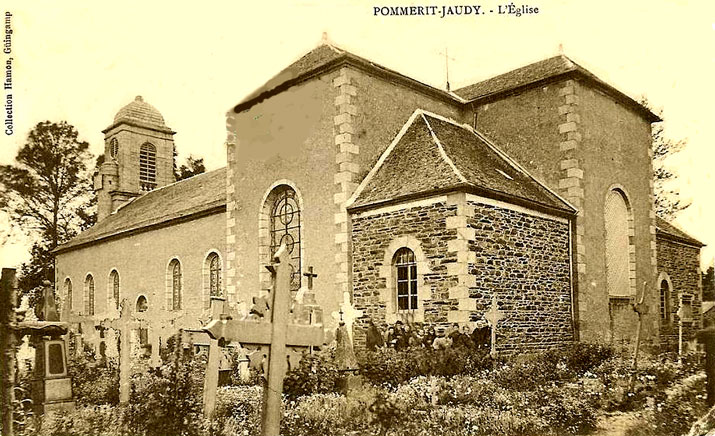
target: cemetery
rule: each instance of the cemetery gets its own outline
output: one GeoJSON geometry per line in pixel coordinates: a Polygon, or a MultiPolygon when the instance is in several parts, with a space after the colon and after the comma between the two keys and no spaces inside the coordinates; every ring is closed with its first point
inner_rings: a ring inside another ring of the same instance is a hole
{"type": "MultiPolygon", "coordinates": [[[[66,356],[65,328],[58,320],[51,289],[45,289],[39,321],[17,323],[19,334],[32,334],[38,353],[35,362],[42,362],[49,350],[45,382],[72,379],[72,389],[44,387],[38,380],[46,371],[37,363],[33,373],[21,375],[17,392],[32,392],[32,409],[23,409],[21,397],[14,397],[14,435],[325,435],[490,435],[495,434],[528,435],[597,434],[605,419],[627,419],[627,435],[684,434],[690,429],[682,423],[693,422],[706,411],[703,357],[698,351],[676,354],[629,347],[621,349],[595,344],[575,344],[560,350],[514,356],[501,356],[493,346],[481,347],[451,341],[446,347],[428,347],[412,341],[402,348],[387,346],[355,352],[348,328],[361,313],[346,300],[334,315],[340,322],[333,339],[324,340],[324,329],[298,313],[307,309],[291,303],[287,250],[280,248],[271,267],[274,285],[267,295],[256,299],[248,318],[235,321],[220,298],[214,299],[213,314],[203,331],[209,336],[208,352],[198,353],[181,346],[181,334],[172,336],[161,351],[145,358],[147,370],[137,366],[122,338],[139,325],[123,301],[120,317],[103,324],[119,332],[117,357],[99,357],[89,346],[66,356]],[[227,377],[219,388],[220,351],[231,340],[246,348],[242,359],[236,355],[227,377]],[[57,392],[70,393],[57,401],[57,392]],[[47,388],[47,395],[36,393],[47,388]]],[[[499,334],[499,321],[503,316],[495,302],[485,316],[490,325],[491,345],[499,334]]],[[[11,270],[3,270],[3,290],[12,287],[11,270]]]]}

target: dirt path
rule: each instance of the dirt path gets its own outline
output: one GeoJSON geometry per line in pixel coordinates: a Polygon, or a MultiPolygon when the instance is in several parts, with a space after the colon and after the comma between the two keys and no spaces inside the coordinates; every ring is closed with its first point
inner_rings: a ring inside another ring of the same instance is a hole
{"type": "Polygon", "coordinates": [[[623,436],[628,429],[636,425],[638,418],[637,412],[615,412],[601,417],[598,421],[598,428],[589,436],[623,436]]]}

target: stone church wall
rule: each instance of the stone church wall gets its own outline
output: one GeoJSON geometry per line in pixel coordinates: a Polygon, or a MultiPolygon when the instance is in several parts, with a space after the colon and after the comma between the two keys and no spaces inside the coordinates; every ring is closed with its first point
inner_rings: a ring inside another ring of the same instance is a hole
{"type": "Polygon", "coordinates": [[[194,327],[198,327],[196,320],[204,309],[208,281],[204,270],[206,258],[211,251],[217,251],[225,266],[225,213],[218,213],[158,229],[108,241],[87,247],[58,254],[56,258],[55,285],[64,304],[66,298],[64,283],[67,278],[71,279],[73,290],[73,313],[84,312],[83,298],[85,278],[91,272],[95,285],[95,319],[102,320],[107,309],[110,273],[115,268],[120,275],[120,300],[126,298],[134,305],[139,295],[145,295],[150,306],[157,304],[164,309],[166,302],[166,293],[170,282],[168,274],[169,263],[174,257],[181,262],[182,276],[182,306],[193,315],[188,317],[194,327]]]}
{"type": "MultiPolygon", "coordinates": [[[[424,275],[418,284],[419,306],[422,312],[415,315],[415,320],[445,324],[448,320],[447,313],[456,306],[456,301],[449,301],[449,289],[456,284],[456,278],[448,275],[448,265],[456,261],[456,253],[449,253],[449,241],[456,239],[458,232],[454,229],[448,229],[446,223],[448,217],[456,215],[457,206],[448,204],[446,199],[434,203],[379,212],[369,212],[352,218],[353,295],[353,306],[364,311],[365,317],[370,317],[384,330],[386,324],[395,322],[394,301],[395,295],[390,273],[392,257],[400,244],[393,244],[402,238],[414,241],[412,245],[404,244],[416,252],[418,275],[424,275]]],[[[362,318],[356,327],[355,339],[358,346],[364,345],[366,318],[362,318]]]]}
{"type": "MultiPolygon", "coordinates": [[[[691,304],[693,317],[693,322],[684,322],[684,341],[689,340],[695,331],[702,326],[702,289],[700,267],[700,249],[698,248],[663,238],[657,237],[657,251],[658,271],[661,278],[665,273],[672,286],[670,298],[670,305],[671,311],[670,322],[666,323],[661,319],[659,330],[661,343],[672,349],[677,349],[678,339],[678,325],[679,319],[676,313],[679,307],[679,295],[682,294],[693,299],[691,304]]],[[[656,283],[655,289],[660,293],[660,283],[656,283]]],[[[660,315],[660,306],[656,306],[656,314],[660,315]]]]}
{"type": "MultiPolygon", "coordinates": [[[[562,80],[494,100],[477,107],[477,129],[495,141],[500,148],[580,210],[577,220],[574,239],[574,259],[577,278],[578,336],[584,341],[631,340],[637,319],[633,311],[617,310],[616,319],[611,312],[619,307],[610,307],[605,274],[605,228],[604,205],[609,190],[615,187],[624,191],[631,206],[633,234],[631,240],[636,251],[628,254],[634,270],[631,280],[633,291],[642,292],[643,282],[653,283],[655,279],[655,231],[652,208],[652,175],[649,122],[611,97],[579,80],[562,80]]],[[[646,340],[655,339],[657,334],[657,317],[646,315],[643,332],[646,340]]],[[[647,294],[648,303],[654,313],[656,297],[647,294]]]]}
{"type": "Polygon", "coordinates": [[[341,273],[335,260],[336,251],[332,249],[336,243],[334,191],[333,186],[336,173],[338,149],[334,119],[339,111],[334,102],[340,91],[332,82],[340,75],[340,71],[332,71],[290,88],[261,102],[238,114],[231,112],[227,115],[229,154],[228,173],[229,217],[226,242],[229,250],[228,282],[230,300],[250,303],[252,296],[258,296],[265,284],[265,263],[269,257],[269,247],[259,243],[268,236],[267,222],[259,225],[259,217],[265,197],[274,185],[286,183],[292,185],[297,192],[302,207],[301,216],[302,268],[313,266],[318,277],[315,281],[316,299],[327,314],[336,309],[343,295],[335,289],[335,277],[341,273]]]}
{"type": "Polygon", "coordinates": [[[469,265],[469,273],[474,276],[474,283],[469,289],[469,297],[476,300],[476,311],[471,311],[470,320],[477,321],[491,306],[492,296],[496,296],[498,304],[505,316],[497,331],[497,343],[500,350],[533,350],[555,348],[573,341],[570,277],[569,222],[476,202],[468,202],[475,212],[467,221],[468,228],[474,230],[473,239],[469,241],[469,250],[475,254],[469,265]]]}
{"type": "Polygon", "coordinates": [[[404,245],[415,251],[417,264],[419,306],[413,320],[448,325],[464,317],[460,324],[474,324],[490,306],[492,294],[496,292],[498,301],[507,318],[500,323],[498,345],[501,350],[532,350],[558,347],[573,340],[570,276],[569,225],[566,221],[475,202],[464,202],[462,194],[434,200],[430,204],[399,205],[360,213],[353,216],[352,250],[353,262],[352,272],[354,305],[366,313],[356,329],[356,342],[364,344],[364,324],[368,316],[382,326],[397,319],[391,299],[395,300],[391,259],[397,249],[404,245]],[[468,301],[458,298],[457,291],[465,280],[461,275],[462,257],[468,257],[467,272],[472,279],[468,289],[468,301]],[[459,241],[468,234],[467,246],[470,254],[461,253],[459,241]],[[470,210],[464,229],[457,228],[464,210],[470,210]]]}

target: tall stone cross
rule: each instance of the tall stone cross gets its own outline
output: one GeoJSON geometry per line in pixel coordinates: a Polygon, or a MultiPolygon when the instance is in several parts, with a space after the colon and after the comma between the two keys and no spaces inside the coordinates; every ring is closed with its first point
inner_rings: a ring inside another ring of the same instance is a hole
{"type": "MultiPolygon", "coordinates": [[[[176,312],[162,309],[159,304],[151,304],[147,311],[136,313],[135,319],[141,323],[143,328],[147,328],[148,332],[148,340],[151,345],[151,357],[149,363],[151,367],[157,367],[161,365],[160,350],[161,340],[171,336],[178,329],[174,329],[169,325],[185,317],[183,312],[176,312]]],[[[160,301],[157,296],[153,296],[151,301],[160,301]]]]}
{"type": "Polygon", "coordinates": [[[483,315],[484,319],[490,324],[491,330],[491,349],[490,353],[492,357],[496,357],[496,333],[498,321],[504,318],[503,312],[499,310],[497,303],[496,297],[497,296],[493,295],[491,309],[483,315]]]}
{"type": "MultiPolygon", "coordinates": [[[[273,275],[273,288],[269,295],[269,304],[258,298],[253,313],[263,314],[264,322],[259,319],[233,320],[223,316],[218,319],[214,319],[203,329],[212,337],[209,353],[209,362],[206,373],[208,378],[218,371],[218,342],[237,342],[244,346],[257,346],[262,348],[251,355],[251,365],[263,365],[266,381],[263,391],[262,436],[278,436],[280,431],[281,405],[284,376],[290,367],[296,366],[302,354],[298,351],[286,347],[299,347],[306,349],[310,346],[319,346],[323,344],[323,326],[316,325],[289,324],[291,299],[289,253],[283,243],[274,258],[275,263],[267,267],[273,275]]],[[[205,387],[204,398],[215,397],[215,385],[206,383],[205,387]]],[[[215,401],[203,405],[206,418],[214,413],[215,401]]]]}
{"type": "Polygon", "coordinates": [[[133,319],[130,302],[125,297],[120,304],[120,317],[115,319],[106,319],[100,322],[100,325],[105,328],[110,328],[119,332],[120,342],[119,375],[120,403],[125,404],[129,402],[130,386],[131,332],[132,330],[141,326],[141,322],[133,319]]]}
{"type": "Polygon", "coordinates": [[[353,325],[355,320],[360,318],[363,314],[363,311],[355,309],[351,303],[349,291],[345,291],[343,301],[340,305],[339,311],[333,312],[332,317],[339,322],[344,322],[346,326],[349,338],[352,344],[353,338],[353,325]]]}
{"type": "Polygon", "coordinates": [[[637,303],[632,304],[632,308],[636,313],[638,317],[634,352],[632,362],[632,373],[629,382],[629,391],[632,391],[635,383],[635,375],[637,368],[637,364],[640,344],[640,340],[643,321],[642,316],[648,313],[648,306],[644,303],[644,299],[647,287],[647,282],[643,282],[643,290],[640,299],[637,303]]]}

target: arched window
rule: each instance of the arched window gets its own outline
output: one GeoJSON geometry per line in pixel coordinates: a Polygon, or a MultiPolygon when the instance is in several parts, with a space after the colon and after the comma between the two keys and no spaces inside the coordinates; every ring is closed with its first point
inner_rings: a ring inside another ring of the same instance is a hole
{"type": "Polygon", "coordinates": [[[72,311],[73,307],[72,283],[69,278],[67,278],[64,283],[65,296],[65,304],[70,312],[72,311]]]}
{"type": "Polygon", "coordinates": [[[167,306],[172,310],[180,310],[182,307],[182,277],[181,264],[177,259],[173,259],[169,265],[168,271],[170,283],[169,290],[169,294],[170,304],[167,306]]]}
{"type": "Polygon", "coordinates": [[[623,193],[619,190],[614,189],[609,192],[606,198],[604,210],[605,218],[606,283],[609,296],[631,296],[636,292],[631,283],[635,281],[635,254],[631,249],[632,222],[630,209],[623,193]]]}
{"type": "Polygon", "coordinates": [[[284,185],[280,185],[274,189],[268,197],[272,202],[270,217],[270,250],[271,258],[275,255],[281,244],[285,244],[290,255],[291,277],[291,290],[298,290],[301,285],[301,211],[296,197],[296,193],[290,186],[284,185]]]}
{"type": "Polygon", "coordinates": [[[110,157],[114,159],[116,159],[118,154],[119,148],[119,146],[117,138],[112,138],[110,142],[110,157]]]}
{"type": "Polygon", "coordinates": [[[396,294],[398,311],[407,310],[416,310],[418,305],[417,284],[417,267],[414,252],[408,248],[403,247],[396,252],[393,258],[393,266],[395,270],[396,284],[396,294]]]}
{"type": "Polygon", "coordinates": [[[116,309],[119,309],[120,297],[120,290],[119,275],[116,270],[112,270],[110,274],[109,281],[109,289],[108,295],[110,295],[110,304],[113,304],[116,309]]]}
{"type": "Polygon", "coordinates": [[[663,279],[660,284],[660,306],[661,318],[665,324],[669,323],[671,318],[671,292],[669,284],[667,280],[663,279]]]}
{"type": "Polygon", "coordinates": [[[139,313],[142,312],[146,312],[148,309],[148,303],[147,298],[143,295],[141,295],[137,298],[135,310],[139,313]]]}
{"type": "Polygon", "coordinates": [[[217,253],[213,252],[209,254],[207,259],[209,278],[209,296],[221,296],[221,262],[220,258],[217,253]]]}
{"type": "Polygon", "coordinates": [[[84,300],[85,304],[85,315],[95,315],[95,288],[93,276],[90,274],[88,274],[85,281],[85,296],[84,300]]]}
{"type": "Polygon", "coordinates": [[[140,147],[139,162],[139,178],[141,191],[151,191],[156,185],[156,150],[155,146],[149,143],[145,143],[140,147]]]}

